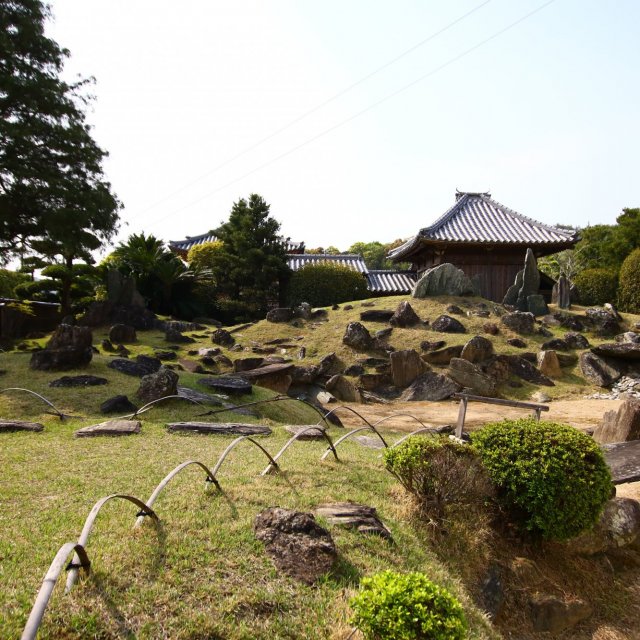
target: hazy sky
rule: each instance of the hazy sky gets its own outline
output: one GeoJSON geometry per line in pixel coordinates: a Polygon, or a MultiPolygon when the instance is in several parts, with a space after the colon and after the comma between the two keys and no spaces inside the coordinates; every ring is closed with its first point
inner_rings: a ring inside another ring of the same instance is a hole
{"type": "Polygon", "coordinates": [[[49,34],[72,52],[66,71],[96,78],[94,107],[90,117],[98,143],[110,153],[105,173],[125,206],[120,237],[144,230],[168,241],[202,233],[225,221],[233,202],[254,192],[264,196],[287,237],[306,241],[308,247],[335,245],[345,250],[352,242],[406,238],[432,222],[453,203],[455,190],[490,190],[495,200],[543,222],[579,225],[613,222],[622,207],[640,206],[639,126],[640,84],[639,0],[556,0],[531,15],[545,0],[182,0],[53,0],[49,34]],[[424,43],[347,92],[342,92],[420,43],[424,43]]]}

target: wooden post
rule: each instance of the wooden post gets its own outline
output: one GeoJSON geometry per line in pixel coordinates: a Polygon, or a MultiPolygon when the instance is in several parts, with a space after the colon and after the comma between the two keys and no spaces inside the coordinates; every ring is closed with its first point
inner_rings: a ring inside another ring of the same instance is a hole
{"type": "Polygon", "coordinates": [[[534,411],[534,414],[536,421],[540,421],[541,414],[541,410],[540,408],[536,408],[534,411]]]}
{"type": "Polygon", "coordinates": [[[456,426],[455,435],[458,438],[462,438],[463,429],[466,415],[467,403],[467,397],[460,397],[460,405],[457,424],[456,426]]]}

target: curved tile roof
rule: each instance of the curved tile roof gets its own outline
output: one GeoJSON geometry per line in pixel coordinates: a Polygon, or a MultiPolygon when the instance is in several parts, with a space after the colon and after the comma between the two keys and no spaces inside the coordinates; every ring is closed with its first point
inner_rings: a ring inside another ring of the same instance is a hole
{"type": "Polygon", "coordinates": [[[413,272],[386,270],[371,270],[366,275],[369,290],[376,293],[410,293],[413,289],[416,283],[416,274],[413,272]]]}
{"type": "MultiPolygon", "coordinates": [[[[193,247],[202,244],[216,241],[217,237],[211,232],[207,232],[207,233],[191,237],[188,236],[185,240],[169,241],[168,243],[170,248],[179,251],[188,252],[193,247]]],[[[305,243],[303,242],[295,242],[288,240],[286,242],[286,251],[291,253],[303,251],[305,243]]]]}
{"type": "Polygon", "coordinates": [[[362,256],[358,254],[291,254],[287,256],[288,265],[293,271],[297,271],[307,264],[314,264],[333,263],[342,265],[360,273],[365,274],[369,272],[362,256]]]}

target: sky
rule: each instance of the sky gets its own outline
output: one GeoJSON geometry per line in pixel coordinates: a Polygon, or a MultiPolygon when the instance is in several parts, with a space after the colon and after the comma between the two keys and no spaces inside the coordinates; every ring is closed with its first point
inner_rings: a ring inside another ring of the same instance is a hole
{"type": "Polygon", "coordinates": [[[124,206],[118,241],[141,231],[169,241],[204,233],[226,221],[233,203],[256,192],[266,199],[285,236],[313,247],[334,245],[345,251],[354,241],[390,241],[411,236],[434,221],[455,202],[455,191],[490,191],[495,200],[543,223],[581,226],[613,223],[623,207],[639,207],[640,89],[640,1],[630,0],[344,0],[52,0],[47,33],[71,52],[64,76],[95,76],[95,100],[88,115],[96,141],[109,153],[104,173],[124,206]]]}

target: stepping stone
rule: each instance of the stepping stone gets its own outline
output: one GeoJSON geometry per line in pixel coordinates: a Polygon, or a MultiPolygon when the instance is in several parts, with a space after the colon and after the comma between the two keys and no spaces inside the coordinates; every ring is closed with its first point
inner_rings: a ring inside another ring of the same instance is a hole
{"type": "Polygon", "coordinates": [[[179,386],[177,389],[177,395],[183,397],[205,404],[217,406],[222,406],[222,402],[221,399],[215,396],[189,388],[179,386]]]}
{"type": "Polygon", "coordinates": [[[341,503],[327,503],[318,505],[314,511],[316,516],[323,517],[331,524],[354,528],[359,532],[365,534],[377,534],[388,540],[392,540],[392,535],[390,531],[379,518],[375,508],[366,505],[355,503],[343,502],[341,503]]]}
{"type": "Polygon", "coordinates": [[[117,436],[136,434],[141,432],[141,422],[137,420],[118,420],[116,419],[85,427],[75,432],[75,437],[117,436]]]}
{"type": "Polygon", "coordinates": [[[239,395],[251,393],[252,387],[251,383],[243,379],[236,377],[221,377],[206,377],[198,380],[198,384],[210,388],[229,394],[239,395]]]}
{"type": "Polygon", "coordinates": [[[64,388],[75,387],[82,387],[104,385],[108,383],[108,379],[91,375],[80,375],[76,376],[64,376],[50,382],[49,387],[60,387],[64,388]]]}
{"type": "Polygon", "coordinates": [[[38,432],[42,431],[44,428],[43,424],[30,422],[14,420],[0,420],[0,433],[4,432],[27,431],[38,432]]]}
{"type": "Polygon", "coordinates": [[[363,446],[374,449],[381,449],[385,448],[381,440],[376,436],[366,436],[355,436],[353,439],[363,446]]]}
{"type": "Polygon", "coordinates": [[[238,423],[223,423],[201,422],[177,422],[167,424],[167,429],[172,432],[181,431],[193,432],[207,434],[232,435],[269,435],[273,432],[269,427],[261,425],[254,425],[238,423]]]}
{"type": "Polygon", "coordinates": [[[295,435],[307,429],[310,429],[297,438],[299,440],[325,440],[324,435],[326,428],[319,425],[287,425],[283,428],[290,434],[295,435]]]}

